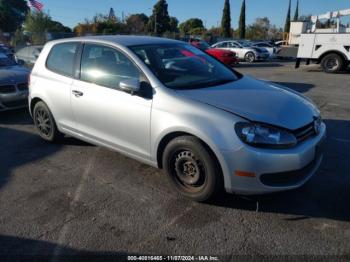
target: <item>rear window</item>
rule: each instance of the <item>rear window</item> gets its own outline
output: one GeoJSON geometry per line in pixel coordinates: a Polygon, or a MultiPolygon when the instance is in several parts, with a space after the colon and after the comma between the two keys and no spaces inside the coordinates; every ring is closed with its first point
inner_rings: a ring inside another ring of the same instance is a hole
{"type": "Polygon", "coordinates": [[[46,64],[47,68],[56,73],[71,77],[74,75],[74,66],[75,56],[77,52],[79,44],[78,42],[72,42],[68,43],[56,44],[51,50],[48,58],[46,64]]]}

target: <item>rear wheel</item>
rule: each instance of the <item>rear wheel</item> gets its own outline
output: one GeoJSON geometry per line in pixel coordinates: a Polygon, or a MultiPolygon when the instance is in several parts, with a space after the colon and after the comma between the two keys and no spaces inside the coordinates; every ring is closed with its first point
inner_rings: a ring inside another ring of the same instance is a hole
{"type": "Polygon", "coordinates": [[[248,62],[252,63],[253,62],[256,60],[255,54],[252,52],[248,52],[245,56],[245,61],[248,62]]]}
{"type": "Polygon", "coordinates": [[[173,186],[184,196],[192,200],[201,202],[210,199],[223,189],[223,181],[221,172],[218,164],[215,158],[203,144],[203,143],[196,138],[191,136],[183,136],[174,139],[166,146],[163,156],[163,165],[173,186]]]}
{"type": "Polygon", "coordinates": [[[330,54],[328,55],[327,55],[322,59],[321,64],[324,71],[328,73],[336,73],[344,69],[345,65],[344,61],[341,56],[340,56],[337,54],[330,54]]]}
{"type": "Polygon", "coordinates": [[[36,129],[37,129],[40,136],[45,140],[49,142],[55,142],[62,138],[63,134],[58,131],[54,118],[48,107],[45,103],[41,101],[35,104],[33,112],[33,117],[36,129]]]}

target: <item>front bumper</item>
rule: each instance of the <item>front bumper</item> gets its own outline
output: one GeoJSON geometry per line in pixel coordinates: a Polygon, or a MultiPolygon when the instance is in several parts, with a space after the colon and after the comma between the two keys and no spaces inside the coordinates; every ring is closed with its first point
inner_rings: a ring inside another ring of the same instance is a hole
{"type": "Polygon", "coordinates": [[[0,94],[0,111],[5,111],[18,109],[22,108],[26,108],[28,105],[28,91],[18,91],[18,90],[14,92],[5,94],[1,93],[0,94]]]}
{"type": "Polygon", "coordinates": [[[229,66],[234,66],[238,64],[239,64],[239,60],[237,58],[233,57],[230,57],[226,58],[222,58],[220,59],[222,63],[223,63],[229,66]]]}
{"type": "Polygon", "coordinates": [[[238,150],[230,150],[222,152],[224,162],[225,188],[227,192],[248,195],[264,194],[295,189],[304,185],[316,172],[322,161],[323,157],[321,145],[326,135],[326,127],[323,122],[319,134],[301,143],[294,148],[281,150],[254,148],[242,143],[238,150]],[[255,177],[244,177],[236,175],[236,171],[254,173],[255,177]]]}
{"type": "Polygon", "coordinates": [[[270,58],[270,54],[268,53],[258,53],[256,57],[257,60],[261,61],[268,60],[270,58]]]}

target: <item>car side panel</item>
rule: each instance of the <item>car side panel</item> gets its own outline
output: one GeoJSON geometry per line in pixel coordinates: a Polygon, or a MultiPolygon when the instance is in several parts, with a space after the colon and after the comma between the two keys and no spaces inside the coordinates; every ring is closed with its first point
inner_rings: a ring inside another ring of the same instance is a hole
{"type": "Polygon", "coordinates": [[[75,123],[71,107],[71,84],[73,83],[73,79],[53,72],[46,68],[46,59],[51,49],[51,45],[49,43],[44,49],[40,55],[32,71],[31,77],[30,94],[30,99],[38,98],[44,101],[48,106],[55,118],[56,123],[60,132],[64,129],[73,130],[75,129],[75,123]]]}

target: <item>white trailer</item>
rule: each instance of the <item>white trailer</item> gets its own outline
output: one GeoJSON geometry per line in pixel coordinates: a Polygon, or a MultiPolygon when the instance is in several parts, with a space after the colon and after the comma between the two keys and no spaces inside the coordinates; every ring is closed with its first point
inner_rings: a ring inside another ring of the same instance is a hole
{"type": "Polygon", "coordinates": [[[332,73],[338,72],[347,68],[350,63],[350,28],[345,28],[340,25],[340,17],[345,16],[350,16],[350,9],[340,11],[332,12],[322,15],[311,17],[311,26],[301,25],[300,24],[292,26],[291,28],[299,28],[303,31],[299,34],[294,31],[293,35],[290,39],[290,44],[298,45],[298,50],[296,68],[298,68],[302,59],[306,59],[308,65],[312,61],[318,63],[320,63],[325,72],[332,73]],[[337,19],[336,28],[321,29],[317,29],[316,25],[320,19],[337,19]]]}

